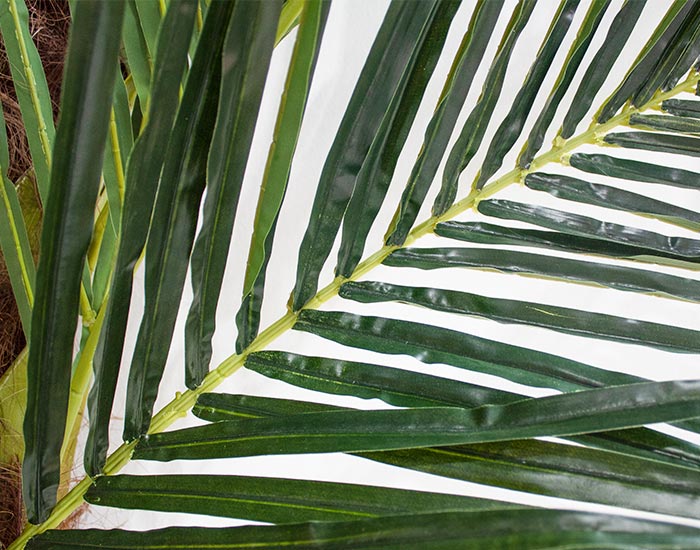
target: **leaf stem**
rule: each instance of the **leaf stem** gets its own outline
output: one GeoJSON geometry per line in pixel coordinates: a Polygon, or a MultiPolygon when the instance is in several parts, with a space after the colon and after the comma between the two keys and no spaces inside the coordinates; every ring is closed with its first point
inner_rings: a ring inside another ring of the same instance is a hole
{"type": "MultiPolygon", "coordinates": [[[[463,199],[456,203],[441,216],[429,218],[415,227],[401,247],[385,245],[358,265],[350,278],[337,277],[313,297],[303,309],[315,309],[338,294],[339,287],[347,281],[356,280],[382,263],[393,251],[411,244],[424,235],[432,233],[438,223],[451,219],[521,179],[528,171],[532,171],[552,162],[560,162],[564,156],[574,149],[584,144],[596,142],[598,136],[627,121],[632,113],[648,109],[679,93],[691,91],[700,79],[700,73],[692,71],[688,78],[668,92],[658,93],[644,106],[637,108],[627,104],[620,113],[603,124],[594,124],[585,132],[562,143],[558,142],[547,152],[534,159],[529,170],[514,169],[488,184],[482,190],[473,190],[463,199]]],[[[163,432],[179,418],[183,418],[194,405],[199,395],[213,390],[223,381],[243,366],[247,355],[265,348],[294,325],[299,313],[288,312],[262,332],[241,354],[231,355],[206,376],[202,384],[196,389],[177,393],[175,398],[154,416],[148,434],[163,432]]],[[[83,502],[83,496],[93,481],[87,475],[58,503],[47,520],[39,525],[28,525],[18,539],[9,546],[7,550],[21,550],[30,538],[57,526],[83,502]]],[[[109,456],[103,471],[105,476],[115,474],[129,462],[138,439],[123,444],[109,456]]]]}

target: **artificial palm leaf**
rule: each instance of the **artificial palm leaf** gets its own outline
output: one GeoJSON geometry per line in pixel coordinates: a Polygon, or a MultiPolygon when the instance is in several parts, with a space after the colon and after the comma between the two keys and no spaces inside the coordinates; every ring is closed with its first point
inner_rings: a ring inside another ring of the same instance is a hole
{"type": "MultiPolygon", "coordinates": [[[[700,1],[585,0],[538,2],[393,1],[374,19],[367,17],[367,41],[342,45],[342,15],[360,17],[357,6],[320,0],[127,2],[111,8],[77,0],[56,148],[34,162],[53,160],[35,302],[28,300],[33,264],[17,262],[27,253],[11,192],[3,203],[2,250],[15,246],[13,269],[26,317],[32,308],[24,486],[31,523],[11,548],[277,548],[283,545],[320,548],[692,548],[699,547],[700,387],[697,379],[700,240],[699,101],[691,96],[698,83],[700,1]],[[95,506],[205,515],[276,524],[267,526],[177,527],[162,513],[165,530],[53,530],[84,500],[95,506]],[[64,447],[71,448],[92,365],[94,374],[88,404],[85,477],[56,502],[64,447]],[[333,58],[335,50],[360,49],[355,68],[333,58]],[[352,464],[339,480],[312,465],[352,464]],[[141,258],[145,258],[144,312],[138,304],[141,258]],[[117,76],[116,46],[121,35],[126,70],[117,76]],[[115,475],[134,460],[148,475],[115,475]],[[69,345],[79,319],[83,325],[77,354],[69,345]],[[197,471],[174,476],[167,462],[197,471]],[[134,346],[125,336],[139,330],[134,346]]],[[[41,100],[24,114],[36,145],[49,135],[35,122],[41,100]]],[[[0,12],[3,36],[24,22],[0,12]]],[[[24,76],[42,71],[30,55],[9,52],[31,69],[24,76]]],[[[28,33],[21,29],[10,48],[20,47],[28,33]]],[[[29,92],[43,100],[40,85],[29,92]]]]}

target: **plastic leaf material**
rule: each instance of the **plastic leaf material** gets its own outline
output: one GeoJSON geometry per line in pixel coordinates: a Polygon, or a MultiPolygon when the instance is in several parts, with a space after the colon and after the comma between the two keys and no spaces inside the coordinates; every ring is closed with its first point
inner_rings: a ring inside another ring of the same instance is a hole
{"type": "Polygon", "coordinates": [[[421,206],[434,179],[448,144],[461,109],[469,91],[476,72],[480,65],[502,8],[502,3],[485,0],[477,4],[439,101],[426,130],[422,146],[405,187],[396,216],[396,221],[386,241],[390,245],[399,245],[404,242],[419,213],[421,206]]]}
{"type": "Polygon", "coordinates": [[[588,217],[549,208],[498,199],[479,202],[478,210],[485,215],[526,222],[578,236],[610,241],[616,244],[628,245],[642,250],[646,250],[646,254],[695,262],[700,261],[700,240],[679,237],[671,240],[664,235],[628,226],[605,222],[588,217]]]}
{"type": "Polygon", "coordinates": [[[0,246],[2,253],[2,259],[5,263],[20,316],[25,337],[29,341],[31,330],[31,310],[33,305],[36,270],[31,247],[22,209],[16,189],[7,176],[9,161],[6,127],[2,108],[0,108],[0,246]]]}
{"type": "Polygon", "coordinates": [[[663,110],[673,115],[696,118],[700,118],[700,101],[694,100],[687,100],[672,98],[662,102],[661,106],[663,110]]]}
{"type": "Polygon", "coordinates": [[[586,172],[639,182],[652,183],[692,189],[700,189],[700,175],[696,172],[673,167],[663,166],[630,159],[618,158],[600,154],[574,153],[569,159],[569,164],[573,167],[586,172]]]}
{"type": "Polygon", "coordinates": [[[604,139],[605,143],[622,147],[635,149],[656,151],[698,157],[700,157],[700,139],[691,137],[648,132],[617,132],[606,135],[604,139]]]}
{"type": "Polygon", "coordinates": [[[126,186],[119,245],[110,288],[110,295],[100,338],[93,360],[94,382],[88,397],[88,408],[90,424],[85,454],[85,469],[91,475],[99,474],[104,464],[108,445],[108,428],[121,360],[132,289],[133,273],[146,241],[161,170],[167,147],[163,146],[170,135],[178,104],[179,88],[187,58],[187,50],[196,12],[196,0],[182,0],[168,9],[159,36],[160,47],[153,71],[152,93],[160,99],[149,107],[147,125],[134,144],[126,170],[126,186]]]}
{"type": "Polygon", "coordinates": [[[503,87],[510,58],[517,40],[527,23],[535,5],[534,0],[521,0],[514,10],[488,73],[478,101],[466,121],[457,140],[447,158],[442,179],[442,185],[433,205],[433,215],[438,216],[444,214],[454,202],[457,192],[459,176],[469,163],[479,149],[503,87]]]}
{"type": "MultiPolygon", "coordinates": [[[[693,517],[697,517],[694,504],[700,493],[696,477],[697,463],[682,463],[659,464],[659,455],[650,457],[653,461],[627,453],[631,448],[616,449],[612,452],[556,442],[533,440],[503,442],[381,452],[355,453],[363,458],[445,477],[516,490],[612,505],[619,505],[635,509],[693,517]],[[650,486],[663,497],[651,499],[647,496],[650,486]]],[[[333,406],[310,402],[226,394],[202,394],[193,410],[198,417],[211,422],[216,422],[241,417],[273,417],[341,409],[333,406]]],[[[634,428],[623,432],[612,432],[569,438],[580,443],[595,443],[597,439],[616,434],[631,434],[634,428]]]]}
{"type": "Polygon", "coordinates": [[[640,127],[645,129],[658,130],[672,132],[694,134],[700,134],[700,120],[688,117],[657,115],[645,115],[634,113],[630,117],[629,125],[635,127],[640,127]]]}
{"type": "Polygon", "coordinates": [[[566,114],[560,132],[562,138],[567,139],[572,136],[578,124],[589,110],[597,93],[605,80],[634,29],[646,4],[646,0],[625,0],[624,4],[613,21],[602,44],[590,64],[584,75],[566,114]]]}
{"type": "Polygon", "coordinates": [[[533,64],[508,113],[501,123],[494,136],[475,183],[475,189],[481,189],[501,166],[504,158],[516,142],[522,131],[534,100],[538,92],[563,39],[569,28],[580,0],[563,0],[533,64]]]}
{"type": "MultiPolygon", "coordinates": [[[[185,382],[189,388],[197,387],[208,371],[211,354],[211,339],[214,333],[216,310],[224,274],[237,205],[266,77],[273,48],[281,6],[280,2],[244,2],[235,4],[222,55],[222,77],[217,119],[207,165],[207,196],[203,209],[202,227],[197,238],[191,261],[192,271],[193,300],[187,319],[186,332],[185,382]]],[[[171,317],[174,324],[176,309],[171,317]]]]}
{"type": "Polygon", "coordinates": [[[364,303],[379,303],[387,301],[398,301],[423,306],[435,310],[483,317],[505,323],[518,323],[552,329],[571,334],[637,344],[670,351],[685,353],[700,353],[699,333],[693,330],[654,323],[538,303],[487,297],[481,295],[442,289],[418,287],[409,287],[380,282],[365,281],[344,283],[338,294],[342,297],[364,303]]]}
{"type": "Polygon", "coordinates": [[[152,76],[152,59],[140,23],[136,6],[135,0],[126,0],[126,6],[123,37],[123,41],[126,58],[140,105],[145,110],[149,104],[150,100],[150,84],[152,76]]]}
{"type": "Polygon", "coordinates": [[[443,407],[363,411],[349,410],[301,414],[279,417],[227,421],[151,435],[147,440],[139,440],[135,450],[134,458],[161,461],[253,456],[264,454],[286,454],[386,450],[524,439],[547,436],[562,436],[635,427],[650,423],[680,420],[700,416],[700,382],[694,381],[652,382],[581,391],[547,397],[526,399],[501,405],[487,405],[470,409],[443,407]]]}
{"type": "Polygon", "coordinates": [[[4,0],[0,5],[0,28],[15,91],[21,112],[41,200],[45,206],[48,198],[52,151],[54,147],[55,131],[50,96],[42,64],[30,33],[28,12],[24,0],[4,0]]]}
{"type": "Polygon", "coordinates": [[[340,226],[344,212],[352,194],[358,174],[393,96],[412,53],[423,37],[425,28],[435,16],[439,2],[435,0],[420,2],[402,2],[395,0],[391,4],[373,44],[325,162],[317,189],[309,222],[300,248],[295,287],[292,299],[292,309],[297,312],[317,291],[319,274],[328,256],[340,226]]]}
{"type": "Polygon", "coordinates": [[[558,198],[629,212],[652,215],[657,218],[679,225],[685,225],[692,229],[698,229],[700,221],[700,213],[642,195],[614,187],[589,182],[567,176],[537,172],[529,174],[525,177],[525,185],[531,189],[546,192],[558,198]]]}
{"type": "Polygon", "coordinates": [[[491,500],[435,493],[350,484],[264,477],[197,475],[160,475],[156,476],[108,476],[99,478],[86,495],[86,500],[91,503],[122,508],[193,513],[279,523],[290,523],[304,521],[336,521],[440,511],[468,511],[516,508],[520,506],[491,500]]]}
{"type": "Polygon", "coordinates": [[[666,48],[676,32],[696,4],[695,0],[688,2],[676,0],[669,8],[667,14],[657,27],[655,31],[639,55],[632,68],[618,88],[604,104],[595,116],[598,123],[604,123],[614,116],[624,103],[636,96],[651,76],[657,64],[662,57],[666,48]]]}
{"type": "MultiPolygon", "coordinates": [[[[285,193],[315,66],[330,5],[327,0],[314,0],[304,4],[294,49],[277,118],[274,137],[271,143],[258,201],[245,276],[242,303],[236,318],[239,332],[236,344],[239,353],[248,346],[257,335],[267,267],[270,257],[276,224],[285,193]]],[[[203,348],[211,339],[211,333],[204,339],[201,334],[195,337],[193,345],[203,348]]],[[[201,323],[207,323],[205,316],[213,320],[213,314],[200,311],[201,323]]],[[[209,353],[195,360],[208,365],[209,353]]],[[[252,48],[254,63],[258,64],[259,52],[252,48]]]]}
{"type": "Polygon", "coordinates": [[[424,269],[443,269],[455,267],[462,267],[539,276],[544,278],[571,282],[592,283],[619,290],[655,294],[695,301],[700,301],[700,284],[697,280],[628,267],[519,251],[488,248],[408,248],[395,251],[384,261],[385,265],[397,267],[410,267],[424,269]]]}
{"type": "Polygon", "coordinates": [[[530,133],[523,149],[518,159],[518,165],[525,170],[530,164],[541,147],[546,133],[556,113],[558,107],[569,87],[597,29],[610,4],[610,0],[597,0],[591,5],[564,62],[562,69],[546,102],[530,133]]]}
{"type": "Polygon", "coordinates": [[[66,69],[66,84],[63,91],[61,124],[56,137],[55,160],[51,175],[52,183],[46,207],[41,244],[42,254],[36,280],[36,301],[32,315],[32,343],[28,363],[27,409],[24,424],[26,450],[23,466],[23,495],[29,521],[33,523],[44,521],[55,504],[60,475],[60,453],[65,427],[70,388],[73,341],[78,314],[81,275],[92,231],[94,207],[100,181],[101,163],[94,160],[102,158],[106,140],[124,7],[121,3],[76,2],[66,69]],[[89,49],[81,47],[86,42],[93,46],[89,49]]]}
{"type": "Polygon", "coordinates": [[[221,83],[222,50],[231,14],[231,2],[214,2],[210,7],[205,25],[205,35],[199,43],[189,74],[168,146],[148,237],[145,265],[145,307],[130,367],[127,389],[124,435],[125,440],[132,440],[147,431],[158,388],[167,359],[196,229],[201,197],[205,187],[207,162],[216,121],[216,111],[221,83]]]}
{"type": "Polygon", "coordinates": [[[343,522],[317,522],[272,526],[247,526],[232,528],[168,528],[146,532],[115,530],[50,531],[32,540],[27,550],[58,550],[75,547],[78,542],[83,549],[114,550],[128,548],[151,550],[166,548],[186,548],[190,550],[207,550],[213,547],[223,550],[271,550],[279,547],[309,545],[320,550],[341,548],[366,549],[382,548],[389,550],[407,549],[426,550],[452,548],[464,550],[490,550],[496,547],[515,550],[568,549],[579,547],[665,549],[671,547],[689,549],[697,545],[698,529],[674,524],[592,513],[554,510],[505,510],[507,511],[458,512],[410,515],[343,522]]]}
{"type": "MultiPolygon", "coordinates": [[[[424,92],[439,58],[453,17],[458,7],[459,2],[444,2],[439,5],[436,15],[427,31],[420,47],[415,49],[397,90],[382,120],[381,125],[358,174],[355,186],[344,216],[342,235],[335,275],[349,277],[360,262],[371,227],[384,201],[400,155],[421,102],[424,92]]],[[[457,58],[465,47],[473,44],[473,30],[468,31],[457,58]]],[[[500,6],[495,2],[489,7],[500,12],[500,6]]],[[[483,12],[483,2],[477,8],[477,14],[483,12]]]]}

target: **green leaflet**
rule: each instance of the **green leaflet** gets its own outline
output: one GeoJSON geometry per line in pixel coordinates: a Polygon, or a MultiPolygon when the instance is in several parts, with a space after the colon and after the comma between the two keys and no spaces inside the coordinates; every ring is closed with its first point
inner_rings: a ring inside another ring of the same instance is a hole
{"type": "MultiPolygon", "coordinates": [[[[349,277],[360,262],[369,232],[385,198],[400,155],[431,76],[440,56],[444,42],[455,12],[459,6],[459,2],[450,1],[441,3],[431,25],[425,29],[425,35],[420,46],[415,49],[375,137],[359,172],[355,186],[344,216],[342,235],[335,275],[349,277]]],[[[490,8],[500,10],[498,3],[491,3],[490,8]]],[[[483,2],[477,6],[477,13],[482,12],[483,2]]],[[[465,40],[474,33],[468,30],[465,40]]],[[[469,40],[461,46],[474,44],[469,40]]],[[[453,81],[450,76],[448,83],[453,81]]]]}
{"type": "Polygon", "coordinates": [[[694,100],[685,100],[672,98],[663,101],[661,105],[663,110],[673,115],[687,117],[700,118],[700,101],[694,100]]]}
{"type": "MultiPolygon", "coordinates": [[[[274,43],[282,2],[270,2],[240,2],[235,4],[224,46],[220,97],[216,124],[207,166],[207,180],[208,190],[203,209],[203,221],[191,259],[193,299],[187,318],[185,334],[185,380],[189,389],[198,386],[208,372],[212,353],[211,342],[215,329],[216,314],[239,197],[274,43]],[[237,63],[227,63],[228,59],[235,59],[237,63]]],[[[172,312],[172,321],[174,326],[177,309],[172,312]]]]}
{"type": "Polygon", "coordinates": [[[103,167],[103,176],[110,214],[110,224],[115,233],[119,231],[121,220],[121,210],[124,199],[125,185],[124,168],[127,164],[128,156],[133,146],[133,138],[127,92],[121,74],[117,73],[112,110],[110,117],[110,127],[107,145],[105,149],[103,167]]]}
{"type": "Polygon", "coordinates": [[[700,8],[696,8],[695,21],[690,18],[686,21],[685,37],[678,41],[679,48],[674,52],[669,52],[669,56],[677,54],[677,61],[673,69],[668,75],[661,88],[664,92],[673,88],[678,82],[688,71],[697,60],[700,55],[700,8]],[[684,49],[683,53],[679,52],[684,49]]]}
{"type": "Polygon", "coordinates": [[[582,282],[589,282],[620,290],[665,295],[700,302],[700,284],[697,280],[669,275],[649,270],[644,270],[594,262],[510,250],[483,248],[408,248],[395,251],[384,261],[385,265],[397,267],[409,267],[425,269],[435,269],[457,267],[466,267],[510,273],[533,275],[567,281],[582,282]]]}
{"type": "Polygon", "coordinates": [[[558,107],[569,87],[596,31],[601,20],[610,4],[610,0],[596,0],[591,5],[564,62],[553,88],[532,129],[518,159],[518,165],[524,169],[528,168],[542,145],[546,133],[556,113],[558,107]]]}
{"type": "Polygon", "coordinates": [[[697,264],[687,259],[679,260],[680,256],[666,255],[661,257],[659,252],[654,252],[655,256],[650,256],[651,251],[642,247],[570,233],[515,228],[479,222],[451,222],[439,223],[435,231],[437,235],[462,241],[489,244],[504,244],[552,249],[571,252],[580,252],[597,255],[624,258],[642,262],[659,263],[667,263],[693,269],[697,264]]]}
{"type": "Polygon", "coordinates": [[[398,301],[423,306],[435,310],[482,317],[504,323],[517,323],[546,328],[576,335],[636,344],[681,353],[700,353],[700,333],[693,330],[609,315],[538,303],[488,297],[469,293],[432,288],[410,287],[369,281],[365,282],[349,282],[342,285],[339,292],[340,297],[366,303],[379,303],[389,301],[398,301]]]}
{"type": "Polygon", "coordinates": [[[700,189],[700,175],[696,172],[638,161],[619,158],[598,154],[574,153],[569,159],[569,164],[577,169],[596,174],[629,180],[637,182],[654,183],[679,187],[683,188],[700,189]]]}
{"type": "Polygon", "coordinates": [[[511,402],[522,399],[522,396],[504,391],[405,370],[338,359],[306,356],[283,352],[267,351],[250,354],[246,359],[245,367],[268,377],[316,391],[333,394],[350,395],[367,399],[377,398],[395,406],[408,407],[443,406],[475,407],[486,404],[511,402]]]}
{"type": "Polygon", "coordinates": [[[20,107],[42,204],[46,205],[49,192],[49,183],[55,135],[50,95],[41,61],[29,31],[28,12],[24,0],[3,0],[0,6],[0,27],[15,90],[20,107]]]}
{"type": "Polygon", "coordinates": [[[162,461],[251,456],[263,454],[281,454],[370,451],[527,439],[534,437],[570,435],[627,428],[657,422],[674,421],[700,416],[700,381],[683,381],[679,382],[653,382],[581,391],[547,397],[526,399],[502,405],[487,405],[470,409],[438,407],[366,411],[350,410],[300,414],[280,417],[227,421],[151,435],[137,443],[133,458],[162,461]]]}
{"type": "Polygon", "coordinates": [[[535,4],[534,0],[521,0],[514,10],[487,76],[478,101],[466,121],[455,144],[449,154],[445,166],[442,181],[442,185],[433,205],[433,216],[443,215],[454,202],[457,192],[459,175],[466,167],[476,153],[481,143],[501,92],[505,78],[508,64],[516,41],[529,19],[535,4]]]}
{"type": "Polygon", "coordinates": [[[257,396],[213,393],[204,393],[199,395],[192,411],[195,416],[209,422],[215,422],[245,418],[255,418],[275,416],[282,416],[312,412],[321,412],[335,410],[341,410],[345,408],[327,404],[257,396]]]}
{"type": "Polygon", "coordinates": [[[291,547],[337,550],[342,548],[395,550],[412,549],[429,550],[433,549],[490,550],[497,548],[505,550],[570,550],[576,548],[600,548],[695,549],[700,531],[691,527],[616,516],[579,512],[537,509],[496,511],[420,514],[341,522],[321,522],[271,526],[247,526],[232,528],[168,528],[146,532],[85,530],[75,531],[51,530],[33,539],[27,545],[27,550],[56,550],[74,548],[76,544],[85,549],[115,550],[119,549],[152,550],[166,548],[196,550],[209,550],[213,548],[224,550],[268,550],[291,547]]]}
{"type": "Polygon", "coordinates": [[[249,345],[258,333],[260,310],[263,298],[265,275],[271,251],[276,223],[283,200],[315,66],[330,5],[327,0],[314,0],[304,4],[294,49],[276,121],[275,135],[271,144],[257,205],[245,277],[242,304],[236,318],[239,332],[236,344],[239,353],[249,345]]]}
{"type": "Polygon", "coordinates": [[[541,47],[508,113],[495,133],[475,183],[475,189],[481,189],[501,166],[505,156],[513,146],[520,135],[530,111],[534,99],[538,92],[563,39],[567,32],[580,0],[562,0],[558,11],[549,29],[541,47]]]}
{"type": "Polygon", "coordinates": [[[696,230],[700,228],[700,213],[680,207],[642,195],[614,187],[589,182],[567,176],[536,172],[528,174],[525,178],[525,185],[533,190],[543,191],[562,199],[646,215],[652,215],[670,223],[696,230]]]}
{"type": "Polygon", "coordinates": [[[84,498],[90,503],[121,508],[180,512],[237,518],[276,523],[288,523],[306,521],[337,521],[419,513],[450,511],[468,511],[519,508],[515,505],[491,500],[435,493],[350,484],[265,477],[193,475],[122,476],[99,477],[84,498]]]}
{"type": "Polygon", "coordinates": [[[632,98],[632,105],[639,107],[650,101],[655,93],[670,83],[668,89],[672,88],[691,66],[697,58],[687,59],[685,53],[689,48],[692,53],[696,49],[689,46],[697,39],[698,27],[700,23],[700,3],[690,0],[679,13],[678,17],[669,27],[668,31],[675,28],[675,32],[664,49],[653,70],[647,77],[645,82],[632,98]],[[676,27],[677,22],[681,23],[676,27]]]}
{"type": "Polygon", "coordinates": [[[546,353],[527,349],[482,338],[439,327],[406,321],[336,312],[305,310],[300,315],[293,329],[309,332],[345,345],[395,355],[409,355],[429,364],[441,363],[498,376],[527,385],[553,388],[562,391],[574,391],[582,388],[631,383],[639,380],[628,375],[596,368],[574,361],[546,353]]]}
{"type": "Polygon", "coordinates": [[[610,241],[644,250],[651,254],[697,262],[700,258],[700,240],[677,237],[670,239],[664,235],[632,227],[610,223],[579,215],[544,207],[505,200],[492,199],[479,203],[478,209],[481,214],[530,223],[573,235],[610,241]]]}
{"type": "Polygon", "coordinates": [[[22,209],[18,196],[17,189],[7,177],[7,172],[9,165],[9,156],[6,129],[3,110],[0,106],[0,249],[3,253],[0,260],[5,262],[19,312],[25,336],[28,342],[31,332],[31,311],[34,299],[34,286],[36,271],[32,250],[22,209]]]}
{"type": "Polygon", "coordinates": [[[23,494],[29,521],[35,523],[45,521],[54,505],[60,476],[60,452],[65,427],[70,388],[73,342],[78,314],[81,275],[92,231],[95,203],[100,182],[101,162],[106,139],[124,7],[120,3],[76,2],[65,73],[67,81],[63,90],[60,128],[57,134],[51,187],[45,210],[45,223],[41,241],[42,261],[37,273],[35,306],[32,315],[31,349],[28,364],[27,409],[24,424],[26,451],[23,466],[23,494]],[[82,47],[85,42],[93,46],[89,49],[82,47]]]}
{"type": "Polygon", "coordinates": [[[700,120],[687,117],[659,115],[645,115],[634,113],[630,117],[629,124],[634,127],[640,127],[644,129],[693,134],[700,134],[700,120]]]}
{"type": "Polygon", "coordinates": [[[140,104],[144,109],[150,104],[150,86],[152,75],[152,61],[139,19],[137,8],[134,0],[126,0],[126,6],[123,37],[124,48],[129,69],[140,104]]]}
{"type": "MultiPolygon", "coordinates": [[[[390,233],[386,240],[388,245],[400,245],[404,242],[416,219],[440,164],[462,107],[469,91],[476,72],[480,65],[502,8],[502,3],[483,0],[476,5],[470,22],[454,61],[453,65],[434,113],[427,127],[422,146],[405,187],[390,233]]],[[[353,220],[348,220],[348,225],[354,225],[353,220]]]]}
{"type": "Polygon", "coordinates": [[[293,292],[292,309],[296,311],[315,295],[318,285],[319,274],[330,252],[361,167],[402,76],[406,63],[424,35],[423,30],[434,18],[439,4],[438,0],[430,0],[419,2],[402,2],[395,0],[391,4],[373,44],[325,162],[317,189],[308,225],[300,248],[295,287],[293,292]]]}
{"type": "Polygon", "coordinates": [[[629,38],[646,4],[646,0],[626,0],[622,7],[611,24],[605,39],[592,60],[584,75],[566,114],[560,132],[562,138],[567,139],[572,136],[578,124],[587,113],[596,95],[629,38]]]}
{"type": "Polygon", "coordinates": [[[168,146],[148,237],[145,264],[145,305],[130,367],[127,390],[124,435],[125,440],[131,440],[145,433],[148,429],[156,396],[169,351],[196,229],[201,197],[205,187],[207,162],[217,117],[216,111],[221,83],[221,69],[222,49],[232,11],[230,2],[213,2],[210,7],[205,25],[205,34],[199,44],[189,74],[168,146]]]}
{"type": "MultiPolygon", "coordinates": [[[[690,517],[697,515],[692,504],[697,501],[700,491],[696,475],[697,462],[688,460],[689,468],[683,467],[683,449],[666,464],[659,463],[665,458],[659,452],[668,442],[654,441],[654,435],[664,438],[660,433],[644,429],[623,430],[569,438],[583,444],[598,444],[602,438],[625,435],[627,442],[633,442],[635,434],[642,435],[656,452],[636,457],[629,455],[630,448],[612,448],[613,452],[538,440],[526,440],[446,447],[378,452],[356,453],[364,458],[446,477],[534,493],[664,513],[676,513],[690,517]],[[649,498],[649,489],[663,493],[663,498],[649,498]]],[[[210,421],[230,420],[237,416],[256,417],[282,416],[326,410],[340,410],[334,406],[291,400],[220,394],[202,394],[194,411],[200,418],[210,421]]]]}
{"type": "Polygon", "coordinates": [[[647,132],[617,132],[606,135],[604,139],[605,143],[612,145],[635,149],[647,150],[700,157],[700,139],[691,137],[657,133],[647,132]]]}
{"type": "MultiPolygon", "coordinates": [[[[370,365],[335,359],[303,356],[281,352],[252,353],[246,360],[246,367],[266,376],[311,390],[364,398],[378,398],[393,405],[407,407],[446,406],[473,407],[488,404],[502,404],[524,399],[523,396],[495,389],[378,365],[370,365]]],[[[697,447],[684,441],[642,428],[570,438],[580,443],[639,457],[697,468],[700,463],[700,454],[697,447]]],[[[248,396],[230,396],[218,394],[205,394],[198,399],[194,413],[201,418],[214,421],[235,419],[228,410],[245,417],[270,416],[273,411],[278,415],[338,409],[329,405],[306,404],[303,409],[276,410],[278,401],[248,396]]],[[[648,380],[622,375],[618,384],[644,382],[648,380]]],[[[692,420],[681,424],[689,429],[697,431],[698,427],[692,420]]]]}
{"type": "Polygon", "coordinates": [[[106,220],[106,225],[98,254],[97,262],[94,271],[92,283],[93,300],[92,302],[98,310],[102,307],[102,304],[107,295],[107,291],[111,277],[111,271],[114,263],[118,242],[117,236],[113,229],[111,218],[106,220]]]}
{"type": "Polygon", "coordinates": [[[603,123],[612,118],[624,103],[635,96],[647,82],[667,46],[687,15],[693,7],[694,2],[687,2],[679,0],[675,0],[668,10],[667,14],[659,24],[634,63],[634,67],[630,70],[625,78],[612,95],[606,101],[595,116],[598,123],[603,123]]]}
{"type": "Polygon", "coordinates": [[[104,464],[108,443],[108,427],[122,354],[132,288],[133,271],[145,244],[166,147],[179,101],[179,87],[187,57],[187,50],[196,12],[196,0],[182,0],[168,10],[159,36],[161,46],[153,71],[152,93],[160,99],[151,104],[146,127],[135,143],[127,165],[125,199],[122,212],[121,237],[111,283],[109,301],[99,342],[93,359],[94,381],[88,399],[90,425],[85,454],[85,469],[91,475],[98,474],[104,464]]]}
{"type": "Polygon", "coordinates": [[[542,495],[610,505],[658,513],[697,518],[700,491],[695,470],[661,463],[612,452],[536,440],[524,440],[426,449],[417,449],[383,452],[361,453],[364,458],[445,477],[542,495]]]}
{"type": "Polygon", "coordinates": [[[151,58],[155,57],[158,45],[157,38],[165,5],[164,0],[134,0],[139,21],[148,50],[151,58]]]}

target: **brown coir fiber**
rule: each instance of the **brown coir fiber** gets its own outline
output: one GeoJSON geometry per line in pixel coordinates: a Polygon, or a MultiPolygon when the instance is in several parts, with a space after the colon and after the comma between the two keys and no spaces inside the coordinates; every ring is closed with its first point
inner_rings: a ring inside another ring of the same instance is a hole
{"type": "MultiPolygon", "coordinates": [[[[36,45],[43,65],[52,102],[54,118],[57,118],[70,18],[68,0],[25,0],[29,13],[31,35],[36,45]]],[[[32,163],[20,111],[12,81],[11,73],[3,43],[0,42],[0,95],[7,128],[10,164],[7,168],[10,180],[14,182],[31,168],[32,163]]],[[[21,497],[21,485],[20,466],[17,462],[0,465],[0,549],[4,548],[19,535],[25,522],[21,497]]],[[[25,346],[25,340],[4,262],[0,258],[0,377],[25,346]]]]}

